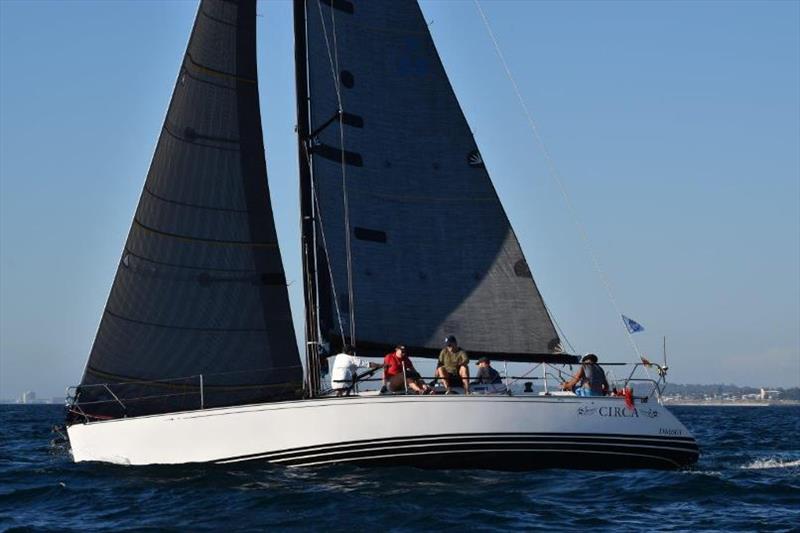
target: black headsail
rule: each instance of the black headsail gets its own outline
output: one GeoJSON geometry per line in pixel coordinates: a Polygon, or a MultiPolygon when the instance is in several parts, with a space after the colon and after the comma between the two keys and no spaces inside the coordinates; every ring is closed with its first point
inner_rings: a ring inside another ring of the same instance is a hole
{"type": "Polygon", "coordinates": [[[454,334],[466,349],[511,361],[574,361],[574,357],[560,354],[559,339],[441,63],[424,18],[415,0],[297,0],[305,12],[305,41],[307,69],[298,69],[298,100],[311,103],[299,116],[301,143],[311,157],[306,187],[314,196],[314,232],[317,252],[318,306],[321,336],[336,346],[354,330],[359,353],[377,355],[402,342],[412,348],[412,355],[437,355],[445,335],[454,334]],[[352,296],[349,292],[348,259],[352,265],[352,296]]]}
{"type": "Polygon", "coordinates": [[[286,283],[269,198],[259,106],[256,61],[256,0],[202,0],[151,165],[79,391],[79,405],[89,414],[98,417],[146,414],[295,398],[303,376],[290,312],[286,283]]]}

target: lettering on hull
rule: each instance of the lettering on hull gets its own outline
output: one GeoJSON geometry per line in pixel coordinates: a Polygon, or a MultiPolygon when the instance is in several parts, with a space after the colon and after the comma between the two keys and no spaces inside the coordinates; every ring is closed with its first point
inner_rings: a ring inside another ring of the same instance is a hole
{"type": "Polygon", "coordinates": [[[642,417],[655,418],[658,416],[658,411],[654,409],[644,408],[637,408],[629,409],[623,406],[602,406],[598,407],[590,406],[582,406],[578,408],[577,413],[580,416],[592,416],[596,415],[601,417],[614,418],[638,418],[642,417]]]}

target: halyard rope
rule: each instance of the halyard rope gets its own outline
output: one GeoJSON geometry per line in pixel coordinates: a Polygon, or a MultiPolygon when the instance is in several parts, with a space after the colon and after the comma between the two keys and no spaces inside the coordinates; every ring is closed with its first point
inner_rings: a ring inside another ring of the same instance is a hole
{"type": "MultiPolygon", "coordinates": [[[[556,183],[569,212],[590,256],[595,269],[603,284],[610,300],[618,316],[623,316],[615,298],[608,278],[601,267],[586,230],[578,218],[562,178],[541,136],[537,126],[506,61],[489,22],[478,0],[473,0],[476,7],[494,47],[496,53],[512,86],[517,98],[526,118],[531,131],[546,161],[550,176],[556,183]]],[[[625,324],[623,323],[624,330],[629,341],[639,359],[643,359],[635,340],[625,324]]]]}
{"type": "Polygon", "coordinates": [[[316,215],[319,220],[320,235],[322,240],[327,266],[328,274],[330,279],[332,296],[334,301],[334,305],[336,312],[340,334],[343,340],[345,338],[342,323],[341,314],[332,271],[326,238],[324,231],[324,226],[322,218],[321,210],[317,194],[316,187],[313,187],[313,196],[316,209],[316,215]]]}
{"type": "MultiPolygon", "coordinates": [[[[338,57],[335,22],[335,11],[332,2],[330,7],[332,25],[333,45],[333,52],[332,52],[320,0],[317,3],[324,35],[333,80],[337,98],[340,141],[343,209],[344,222],[348,291],[348,299],[350,330],[350,344],[355,345],[355,320],[354,297],[352,265],[351,236],[349,214],[349,203],[347,191],[347,180],[343,122],[343,108],[339,78],[337,74],[338,70],[338,57]]],[[[341,330],[341,317],[339,317],[340,323],[341,330]]]]}

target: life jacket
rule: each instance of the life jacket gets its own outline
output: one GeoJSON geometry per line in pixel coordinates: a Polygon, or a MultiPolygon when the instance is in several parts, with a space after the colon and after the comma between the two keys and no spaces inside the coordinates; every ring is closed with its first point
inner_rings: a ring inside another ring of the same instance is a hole
{"type": "Polygon", "coordinates": [[[595,394],[603,395],[605,391],[603,387],[607,382],[604,371],[598,364],[592,363],[583,363],[584,376],[583,385],[591,390],[595,394]]]}

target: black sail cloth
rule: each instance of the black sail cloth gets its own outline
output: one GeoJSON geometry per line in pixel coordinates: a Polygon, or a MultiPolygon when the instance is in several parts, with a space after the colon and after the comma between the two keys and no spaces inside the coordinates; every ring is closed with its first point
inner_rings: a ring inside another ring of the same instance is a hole
{"type": "Polygon", "coordinates": [[[347,254],[342,175],[344,169],[349,207],[353,288],[353,310],[359,355],[377,355],[391,349],[395,343],[406,343],[413,355],[436,356],[446,335],[455,334],[466,350],[512,361],[573,362],[574,357],[559,355],[559,339],[441,63],[421,11],[415,0],[305,0],[310,114],[308,143],[319,210],[317,233],[324,229],[327,254],[320,250],[321,260],[329,259],[334,290],[320,282],[320,318],[322,334],[336,347],[350,332],[350,299],[348,295],[347,254]],[[343,113],[339,119],[339,92],[343,113]]]}
{"type": "Polygon", "coordinates": [[[301,386],[302,374],[269,197],[259,106],[256,61],[255,0],[202,0],[151,165],[79,391],[79,403],[87,413],[99,417],[148,414],[211,407],[293,398],[301,386]],[[110,390],[96,384],[111,383],[110,390]]]}

